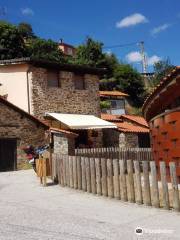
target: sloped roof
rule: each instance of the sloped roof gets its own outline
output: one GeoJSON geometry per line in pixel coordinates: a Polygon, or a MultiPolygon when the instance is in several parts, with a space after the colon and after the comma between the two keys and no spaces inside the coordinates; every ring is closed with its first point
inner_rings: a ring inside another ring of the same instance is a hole
{"type": "Polygon", "coordinates": [[[1,103],[9,107],[10,108],[11,108],[15,111],[28,118],[32,121],[36,123],[46,129],[47,129],[50,127],[44,123],[40,120],[34,116],[26,112],[10,102],[5,99],[1,96],[0,97],[0,103],[1,103]]]}
{"type": "Polygon", "coordinates": [[[85,74],[86,73],[98,75],[104,74],[108,71],[104,68],[99,68],[91,67],[87,65],[68,64],[62,63],[55,61],[44,60],[40,59],[36,59],[28,57],[26,58],[11,59],[5,60],[0,60],[0,65],[20,64],[26,63],[37,67],[52,68],[60,70],[68,71],[72,72],[83,73],[85,74]]]}
{"type": "Polygon", "coordinates": [[[119,131],[126,132],[143,133],[147,133],[149,132],[149,128],[147,123],[145,119],[144,118],[140,116],[130,115],[117,115],[105,114],[101,114],[101,118],[107,121],[113,122],[117,126],[119,131]]]}
{"type": "Polygon", "coordinates": [[[101,91],[99,92],[101,97],[108,97],[106,96],[115,97],[125,97],[129,96],[129,95],[120,91],[101,91]]]}
{"type": "Polygon", "coordinates": [[[127,132],[132,133],[130,132],[135,133],[149,133],[149,129],[145,127],[141,126],[143,127],[133,124],[132,124],[125,122],[117,122],[115,123],[118,128],[118,130],[122,131],[123,132],[127,132]]]}

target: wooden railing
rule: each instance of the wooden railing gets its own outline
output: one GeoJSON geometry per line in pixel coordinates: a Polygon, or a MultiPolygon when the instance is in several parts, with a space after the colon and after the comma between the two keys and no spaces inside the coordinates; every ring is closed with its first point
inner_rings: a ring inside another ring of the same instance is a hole
{"type": "Polygon", "coordinates": [[[111,147],[107,148],[94,148],[80,149],[76,149],[75,151],[75,155],[78,156],[98,157],[102,158],[106,158],[115,159],[113,158],[122,159],[126,159],[124,160],[130,159],[134,160],[145,161],[145,160],[149,161],[153,160],[152,157],[152,152],[151,148],[122,148],[114,147],[111,147]]]}
{"type": "Polygon", "coordinates": [[[52,159],[52,170],[54,179],[58,181],[61,186],[82,190],[86,192],[113,198],[120,199],[123,201],[128,201],[133,203],[142,204],[158,208],[162,207],[165,209],[175,209],[176,211],[180,211],[180,205],[178,185],[176,175],[176,167],[174,162],[169,163],[171,183],[168,183],[166,177],[166,169],[165,162],[160,162],[160,176],[157,175],[155,162],[153,161],[125,160],[116,159],[94,158],[53,154],[52,159]]]}

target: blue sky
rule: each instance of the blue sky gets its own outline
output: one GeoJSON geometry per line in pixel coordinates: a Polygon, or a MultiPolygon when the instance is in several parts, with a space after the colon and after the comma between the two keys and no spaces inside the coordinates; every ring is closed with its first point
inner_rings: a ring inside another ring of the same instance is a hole
{"type": "MultiPolygon", "coordinates": [[[[152,65],[155,61],[169,57],[172,63],[180,66],[180,0],[92,0],[73,0],[69,1],[61,0],[35,0],[0,0],[0,18],[16,24],[23,21],[28,22],[31,24],[36,34],[43,38],[50,38],[56,41],[63,37],[64,42],[76,45],[80,44],[85,40],[86,36],[90,36],[97,40],[102,41],[107,46],[119,45],[123,44],[134,43],[141,41],[145,41],[145,48],[149,65],[148,70],[152,71],[152,65]]],[[[133,64],[137,69],[141,71],[139,48],[138,44],[117,48],[106,48],[104,51],[115,53],[120,60],[133,64]]]]}

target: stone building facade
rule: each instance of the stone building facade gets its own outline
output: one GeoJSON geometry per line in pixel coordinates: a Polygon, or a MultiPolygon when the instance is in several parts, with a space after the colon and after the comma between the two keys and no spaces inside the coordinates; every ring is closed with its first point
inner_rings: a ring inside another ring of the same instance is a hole
{"type": "Polygon", "coordinates": [[[48,128],[49,127],[31,115],[22,110],[11,103],[0,97],[0,139],[1,143],[0,154],[0,167],[5,166],[3,162],[5,159],[9,158],[9,161],[14,161],[14,169],[18,169],[20,165],[22,165],[25,160],[24,156],[25,154],[23,148],[31,145],[35,147],[46,144],[49,141],[45,133],[48,128]],[[11,157],[11,146],[7,147],[11,139],[16,146],[14,149],[14,155],[15,153],[14,159],[10,159],[11,157]],[[9,153],[5,151],[6,146],[9,153]]]}
{"type": "Polygon", "coordinates": [[[90,114],[98,116],[100,115],[99,92],[99,81],[98,76],[90,74],[84,74],[85,88],[86,89],[80,90],[75,89],[75,77],[76,73],[64,71],[58,71],[59,76],[60,86],[58,87],[48,87],[47,81],[48,69],[34,67],[30,69],[32,70],[30,79],[31,85],[31,111],[36,117],[43,118],[45,112],[56,112],[67,113],[86,114],[90,114]]]}

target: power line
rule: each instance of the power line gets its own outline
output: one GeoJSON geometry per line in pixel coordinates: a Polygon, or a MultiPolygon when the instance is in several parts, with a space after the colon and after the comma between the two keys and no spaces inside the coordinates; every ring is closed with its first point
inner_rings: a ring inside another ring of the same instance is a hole
{"type": "Polygon", "coordinates": [[[138,42],[132,42],[134,43],[123,44],[108,46],[104,46],[103,49],[105,49],[109,48],[109,49],[113,48],[117,48],[129,46],[136,45],[140,43],[138,42]]]}

